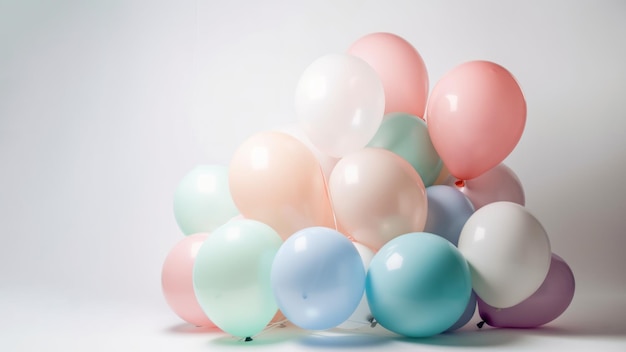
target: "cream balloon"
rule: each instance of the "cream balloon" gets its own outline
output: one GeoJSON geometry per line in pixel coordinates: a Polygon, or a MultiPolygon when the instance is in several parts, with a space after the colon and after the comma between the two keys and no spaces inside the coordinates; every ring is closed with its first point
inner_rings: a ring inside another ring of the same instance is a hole
{"type": "Polygon", "coordinates": [[[363,149],[345,156],[339,161],[333,170],[328,185],[335,215],[340,230],[351,236],[357,241],[373,249],[377,250],[390,240],[403,234],[422,231],[426,223],[427,201],[425,188],[420,176],[408,162],[393,152],[379,148],[363,148],[363,149]]]}
{"type": "Polygon", "coordinates": [[[306,68],[300,78],[295,91],[295,110],[300,123],[310,141],[321,151],[331,156],[338,157],[363,148],[376,133],[383,119],[385,104],[385,97],[382,82],[373,69],[363,60],[354,56],[346,54],[329,54],[318,59],[306,68]]]}
{"type": "Polygon", "coordinates": [[[484,302],[496,308],[508,308],[520,303],[532,295],[542,284],[548,272],[551,259],[551,249],[548,237],[543,227],[537,219],[521,205],[511,202],[501,201],[488,204],[475,212],[467,221],[460,234],[458,247],[470,265],[473,289],[484,302]]]}

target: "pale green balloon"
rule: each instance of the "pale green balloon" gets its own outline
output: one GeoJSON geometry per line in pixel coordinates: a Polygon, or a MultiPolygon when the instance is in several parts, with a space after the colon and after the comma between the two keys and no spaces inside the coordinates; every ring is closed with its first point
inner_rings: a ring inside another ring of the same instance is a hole
{"type": "Polygon", "coordinates": [[[431,141],[426,124],[422,119],[406,113],[391,113],[386,115],[376,134],[369,143],[367,147],[376,147],[386,149],[397,154],[409,162],[422,178],[425,187],[431,186],[437,178],[443,165],[441,160],[431,141]]]}
{"type": "Polygon", "coordinates": [[[200,305],[211,321],[224,331],[237,337],[250,337],[262,331],[271,320],[278,310],[271,286],[270,275],[273,260],[283,241],[274,229],[263,223],[253,220],[242,219],[232,221],[216,229],[201,246],[196,256],[193,272],[193,283],[196,296],[200,305]]]}
{"type": "Polygon", "coordinates": [[[175,191],[174,200],[174,214],[179,227],[185,235],[203,232],[209,233],[239,214],[230,192],[228,180],[228,167],[221,165],[198,165],[183,177],[175,191]]]}

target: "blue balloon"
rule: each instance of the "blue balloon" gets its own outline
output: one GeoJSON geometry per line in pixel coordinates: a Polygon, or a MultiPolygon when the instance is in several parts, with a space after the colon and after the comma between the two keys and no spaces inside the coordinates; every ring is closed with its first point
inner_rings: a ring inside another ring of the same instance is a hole
{"type": "Polygon", "coordinates": [[[444,185],[434,185],[426,188],[428,208],[427,213],[427,220],[423,231],[436,234],[445,238],[456,246],[458,242],[461,231],[468,218],[474,213],[474,207],[467,197],[460,191],[450,186],[444,185]]]}
{"type": "Polygon", "coordinates": [[[459,319],[449,328],[445,331],[450,332],[456,330],[466,325],[470,321],[474,314],[477,307],[477,297],[474,291],[472,290],[467,306],[465,310],[459,319]]]}
{"type": "Polygon", "coordinates": [[[469,267],[465,259],[455,246],[442,237],[428,233],[421,232],[407,234],[394,238],[383,246],[371,261],[366,280],[366,293],[372,314],[378,323],[392,332],[409,337],[429,337],[445,331],[457,322],[467,307],[472,289],[469,267]]]}
{"type": "Polygon", "coordinates": [[[349,239],[335,230],[323,227],[310,227],[299,231],[288,238],[279,249],[273,262],[270,279],[275,298],[278,306],[286,318],[299,327],[311,330],[322,330],[336,327],[350,317],[359,303],[364,292],[365,280],[365,270],[360,256],[356,248],[349,239]]]}

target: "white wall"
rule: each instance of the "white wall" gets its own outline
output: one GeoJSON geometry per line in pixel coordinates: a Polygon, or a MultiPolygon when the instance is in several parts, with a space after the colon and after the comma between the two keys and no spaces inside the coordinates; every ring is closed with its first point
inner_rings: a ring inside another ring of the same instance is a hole
{"type": "Polygon", "coordinates": [[[294,121],[293,90],[302,70],[318,56],[344,50],[360,36],[377,31],[395,32],[410,41],[422,55],[429,69],[432,87],[445,72],[465,60],[484,59],[498,62],[516,75],[527,97],[528,117],[525,134],[506,162],[518,175],[526,189],[527,206],[547,228],[554,251],[571,264],[578,281],[579,294],[625,291],[626,205],[626,105],[623,96],[626,91],[626,3],[619,1],[428,2],[408,1],[227,1],[41,1],[7,1],[0,4],[0,237],[0,290],[30,290],[102,300],[139,301],[166,310],[160,291],[160,268],[166,253],[181,237],[172,215],[172,194],[180,178],[197,163],[227,163],[236,147],[252,133],[294,121]]]}

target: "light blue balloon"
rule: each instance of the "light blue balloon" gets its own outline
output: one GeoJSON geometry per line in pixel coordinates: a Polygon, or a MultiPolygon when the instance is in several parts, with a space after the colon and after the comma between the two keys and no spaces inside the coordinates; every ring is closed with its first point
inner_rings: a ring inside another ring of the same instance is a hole
{"type": "Polygon", "coordinates": [[[183,177],[176,189],[174,196],[174,213],[177,223],[184,234],[188,235],[202,232],[207,233],[211,232],[218,227],[224,224],[238,214],[239,212],[231,196],[228,181],[228,167],[221,165],[198,165],[183,177]]]}
{"type": "Polygon", "coordinates": [[[366,294],[371,311],[377,322],[390,331],[409,337],[428,337],[444,332],[460,319],[467,306],[472,288],[468,264],[457,248],[444,238],[433,234],[421,232],[407,234],[394,238],[383,246],[372,259],[366,279],[366,294]]]}
{"type": "Polygon", "coordinates": [[[446,330],[446,332],[450,332],[458,329],[466,325],[470,321],[474,314],[477,307],[477,297],[474,291],[472,290],[467,306],[465,310],[459,319],[451,327],[446,330]]]}
{"type": "Polygon", "coordinates": [[[322,227],[310,227],[299,231],[288,238],[280,248],[273,262],[270,280],[278,306],[287,319],[301,328],[312,330],[322,330],[332,328],[344,322],[353,313],[360,301],[364,291],[365,279],[365,270],[360,256],[355,246],[345,236],[333,229],[322,227]]]}
{"type": "Polygon", "coordinates": [[[367,146],[381,148],[391,151],[400,156],[411,164],[421,177],[424,184],[427,187],[433,184],[437,178],[441,170],[443,164],[437,152],[432,143],[428,132],[426,123],[421,119],[410,114],[399,112],[386,114],[385,117],[376,134],[370,141],[367,146]]]}
{"type": "Polygon", "coordinates": [[[427,214],[427,220],[425,225],[424,232],[436,234],[445,238],[456,246],[458,242],[461,231],[467,220],[474,212],[474,208],[472,204],[462,192],[450,186],[442,185],[431,186],[426,188],[428,209],[427,214]]]}

